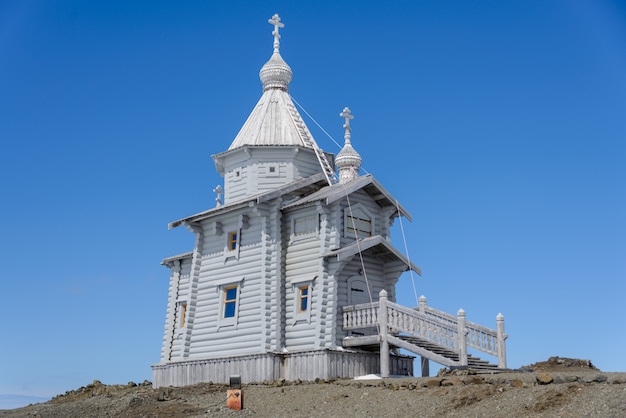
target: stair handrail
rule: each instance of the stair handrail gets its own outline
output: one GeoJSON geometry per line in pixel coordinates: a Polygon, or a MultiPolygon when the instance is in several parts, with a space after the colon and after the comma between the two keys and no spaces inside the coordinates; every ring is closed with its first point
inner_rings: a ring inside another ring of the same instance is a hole
{"type": "Polygon", "coordinates": [[[345,306],[343,308],[343,330],[352,330],[364,328],[377,327],[379,324],[379,303],[377,302],[345,306]]]}
{"type": "MultiPolygon", "coordinates": [[[[405,333],[428,341],[466,355],[466,347],[472,348],[498,358],[498,367],[506,369],[506,362],[505,341],[508,336],[504,332],[504,317],[498,313],[497,320],[498,329],[494,330],[476,323],[465,320],[465,312],[461,309],[456,316],[447,313],[425,305],[425,299],[420,298],[420,306],[416,308],[410,308],[388,301],[384,302],[387,310],[387,326],[390,333],[405,333]],[[460,336],[459,320],[462,316],[465,326],[461,323],[465,336],[460,336]]],[[[347,306],[343,306],[343,330],[375,327],[379,325],[380,312],[378,302],[347,306]]]]}
{"type": "Polygon", "coordinates": [[[443,318],[439,315],[426,314],[404,306],[391,302],[387,301],[388,315],[389,320],[388,326],[392,332],[406,333],[414,336],[453,350],[458,350],[457,328],[456,323],[443,318]]]}
{"type": "MultiPolygon", "coordinates": [[[[502,368],[506,368],[506,353],[505,340],[509,337],[504,332],[504,316],[500,313],[496,316],[497,327],[496,331],[477,323],[465,320],[466,343],[468,347],[478,350],[498,358],[498,367],[502,368]]],[[[426,298],[423,296],[419,298],[419,305],[415,310],[435,317],[442,321],[457,324],[460,316],[465,316],[464,311],[460,310],[456,317],[447,313],[431,307],[426,304],[426,298]]]]}

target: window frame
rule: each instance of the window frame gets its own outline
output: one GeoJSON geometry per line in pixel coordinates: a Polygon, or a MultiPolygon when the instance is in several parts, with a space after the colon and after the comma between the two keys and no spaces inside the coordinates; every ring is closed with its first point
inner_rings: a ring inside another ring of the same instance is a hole
{"type": "Polygon", "coordinates": [[[304,277],[292,279],[291,283],[293,299],[292,307],[293,311],[293,320],[292,325],[295,325],[299,322],[305,322],[310,324],[311,320],[311,315],[313,307],[314,283],[317,277],[317,276],[311,278],[310,276],[304,277]],[[303,288],[307,288],[307,310],[301,310],[302,296],[301,291],[303,288]]]}
{"type": "Polygon", "coordinates": [[[244,280],[244,276],[240,279],[226,279],[215,282],[216,288],[216,292],[218,293],[219,301],[219,305],[217,313],[217,327],[218,331],[224,327],[237,327],[239,314],[241,303],[241,290],[244,280]],[[233,315],[227,317],[226,315],[227,303],[234,303],[233,315]],[[236,288],[234,298],[228,299],[227,292],[236,288]]]}
{"type": "Polygon", "coordinates": [[[297,313],[300,314],[306,312],[310,309],[310,287],[307,283],[302,285],[296,286],[297,290],[297,313]],[[303,302],[305,306],[303,309],[303,302]]]}
{"type": "Polygon", "coordinates": [[[238,260],[240,255],[241,242],[242,236],[242,228],[238,228],[234,229],[230,229],[228,233],[225,234],[224,253],[223,251],[224,262],[226,262],[233,259],[238,260]],[[233,236],[237,237],[233,240],[233,236]],[[232,248],[234,243],[235,248],[232,248]]]}
{"type": "Polygon", "coordinates": [[[223,288],[222,295],[223,296],[222,303],[223,308],[222,313],[222,319],[226,319],[235,318],[236,314],[238,302],[238,285],[233,285],[229,286],[226,286],[223,288]],[[229,306],[233,306],[231,313],[230,311],[229,306]],[[234,296],[230,291],[234,290],[234,296]]]}
{"type": "Polygon", "coordinates": [[[227,238],[227,251],[231,253],[238,250],[240,241],[240,232],[239,230],[229,231],[227,238]],[[234,243],[234,248],[233,246],[234,243]]]}

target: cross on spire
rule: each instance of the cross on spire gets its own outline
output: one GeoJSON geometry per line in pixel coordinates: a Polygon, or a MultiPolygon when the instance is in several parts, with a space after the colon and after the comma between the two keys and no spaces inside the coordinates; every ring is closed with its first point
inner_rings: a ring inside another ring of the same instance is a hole
{"type": "Polygon", "coordinates": [[[217,185],[217,186],[214,190],[213,188],[213,192],[217,194],[216,201],[216,207],[220,207],[222,204],[222,199],[221,199],[223,192],[221,185],[217,185]]]}
{"type": "Polygon", "coordinates": [[[283,28],[285,25],[281,22],[281,18],[278,14],[274,14],[271,19],[268,20],[268,24],[269,23],[274,26],[274,32],[273,30],[272,34],[274,37],[274,42],[273,46],[274,48],[274,52],[277,53],[279,52],[279,44],[280,46],[279,38],[280,40],[279,28],[283,28]]]}
{"type": "Polygon", "coordinates": [[[351,139],[350,130],[351,132],[350,121],[352,119],[354,119],[354,117],[351,113],[350,109],[346,106],[341,114],[340,112],[340,116],[345,119],[345,123],[344,123],[343,127],[345,130],[344,138],[346,144],[350,144],[350,137],[351,139]]]}

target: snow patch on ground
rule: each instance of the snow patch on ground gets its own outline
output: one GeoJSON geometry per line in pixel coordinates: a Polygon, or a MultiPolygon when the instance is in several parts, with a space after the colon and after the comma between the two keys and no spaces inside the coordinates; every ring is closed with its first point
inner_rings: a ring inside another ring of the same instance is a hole
{"type": "Polygon", "coordinates": [[[354,380],[370,380],[381,379],[380,375],[372,374],[367,374],[369,375],[359,376],[355,377],[354,380]]]}

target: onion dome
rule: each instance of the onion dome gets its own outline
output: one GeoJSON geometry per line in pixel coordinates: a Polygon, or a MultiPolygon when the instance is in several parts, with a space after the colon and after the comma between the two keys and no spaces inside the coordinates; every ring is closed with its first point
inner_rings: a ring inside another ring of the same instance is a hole
{"type": "Polygon", "coordinates": [[[345,183],[358,177],[362,159],[358,152],[351,146],[351,133],[350,120],[354,118],[350,111],[346,106],[340,116],[345,119],[345,123],[343,126],[345,130],[344,138],[345,142],[344,146],[335,158],[335,164],[338,169],[339,175],[339,183],[345,183]]]}
{"type": "Polygon", "coordinates": [[[263,86],[263,90],[266,91],[270,89],[280,89],[284,91],[288,91],[288,86],[293,76],[292,70],[289,66],[283,59],[280,54],[279,49],[280,44],[279,39],[280,39],[279,28],[284,27],[284,24],[280,22],[280,18],[278,14],[275,14],[268,22],[274,26],[274,30],[272,33],[274,37],[274,50],[273,54],[267,63],[264,64],[260,71],[259,76],[263,86]]]}

